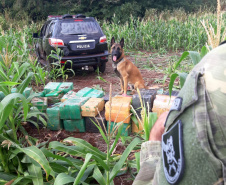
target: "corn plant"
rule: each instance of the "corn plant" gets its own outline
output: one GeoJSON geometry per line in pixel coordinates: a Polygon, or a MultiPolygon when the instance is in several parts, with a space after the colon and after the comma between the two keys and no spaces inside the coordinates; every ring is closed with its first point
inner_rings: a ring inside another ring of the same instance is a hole
{"type": "Polygon", "coordinates": [[[221,9],[221,5],[220,0],[217,0],[217,19],[216,32],[215,30],[212,25],[212,24],[208,22],[208,20],[205,21],[204,19],[200,21],[205,29],[206,33],[208,37],[208,45],[206,44],[209,50],[210,50],[216,47],[223,41],[226,39],[226,30],[225,28],[222,32],[222,28],[224,24],[224,22],[222,18],[221,9]]]}
{"type": "Polygon", "coordinates": [[[29,61],[30,67],[32,71],[34,74],[34,79],[36,83],[36,87],[37,86],[40,84],[44,84],[44,85],[46,84],[46,80],[49,74],[47,70],[43,69],[45,68],[43,67],[38,63],[37,59],[35,59],[31,56],[29,56],[29,61]]]}
{"type": "MultiPolygon", "coordinates": [[[[32,183],[36,185],[41,183],[43,183],[43,170],[48,180],[50,174],[54,179],[54,172],[51,168],[45,156],[40,149],[36,146],[36,140],[28,135],[21,124],[25,122],[32,116],[37,116],[41,114],[38,110],[32,109],[30,103],[31,99],[35,96],[34,94],[26,98],[22,93],[28,85],[33,77],[33,73],[28,73],[27,77],[23,80],[17,80],[21,81],[19,84],[15,82],[8,83],[7,81],[1,82],[0,86],[0,90],[4,92],[6,96],[0,103],[0,144],[1,142],[0,151],[0,160],[1,174],[0,179],[4,180],[5,182],[9,181],[15,184],[23,182],[24,183],[32,183]],[[17,85],[17,93],[10,93],[9,88],[6,87],[10,85],[17,85]],[[22,133],[23,137],[19,137],[18,132],[19,131],[22,133]]],[[[1,70],[0,74],[0,78],[4,79],[5,75],[1,70]]],[[[45,121],[42,123],[46,125],[45,121]]],[[[18,78],[19,75],[15,75],[18,78]]]]}
{"type": "Polygon", "coordinates": [[[183,52],[183,53],[178,61],[173,65],[174,71],[175,72],[170,75],[170,82],[168,87],[169,89],[169,95],[171,96],[172,91],[174,84],[175,81],[178,76],[179,78],[180,84],[180,88],[182,88],[185,82],[186,78],[188,74],[189,73],[183,72],[182,72],[179,70],[178,69],[180,65],[180,64],[188,55],[190,58],[193,66],[194,66],[201,61],[201,60],[208,52],[208,50],[206,46],[203,46],[200,53],[195,51],[187,51],[183,52]]]}
{"type": "MultiPolygon", "coordinates": [[[[215,31],[217,26],[217,22],[215,21],[216,15],[210,12],[201,12],[181,15],[180,10],[178,14],[169,14],[165,16],[161,16],[161,13],[149,14],[147,12],[145,19],[138,19],[131,17],[129,21],[122,25],[122,24],[116,22],[110,23],[106,21],[103,21],[102,27],[108,39],[112,38],[114,36],[119,39],[124,36],[125,40],[125,49],[132,49],[157,50],[161,49],[162,51],[167,50],[172,50],[176,51],[180,49],[187,50],[199,50],[207,42],[208,36],[206,35],[205,28],[201,26],[200,20],[207,19],[212,26],[215,31]]],[[[224,20],[226,15],[224,13],[222,16],[222,20],[224,20]]],[[[225,27],[225,22],[222,21],[222,28],[225,27]]]]}
{"type": "Polygon", "coordinates": [[[72,72],[74,76],[75,74],[73,68],[72,70],[72,61],[69,60],[67,61],[63,64],[61,64],[62,54],[62,50],[60,48],[56,48],[56,51],[52,50],[50,55],[48,56],[47,61],[49,57],[51,57],[57,61],[51,63],[50,66],[51,64],[50,68],[51,68],[50,74],[54,80],[55,80],[60,77],[62,77],[63,81],[67,80],[68,76],[67,72],[72,72]],[[66,65],[68,63],[70,63],[71,64],[71,68],[67,68],[66,65]]]}

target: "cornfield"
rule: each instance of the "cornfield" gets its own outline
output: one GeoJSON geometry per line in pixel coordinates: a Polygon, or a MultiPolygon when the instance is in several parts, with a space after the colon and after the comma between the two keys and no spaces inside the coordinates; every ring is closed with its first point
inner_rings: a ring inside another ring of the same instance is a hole
{"type": "MultiPolygon", "coordinates": [[[[217,24],[216,19],[217,15],[213,13],[205,11],[191,14],[187,14],[183,11],[179,10],[171,13],[168,11],[157,14],[155,10],[147,11],[144,18],[142,19],[130,17],[130,21],[124,24],[117,23],[116,21],[110,22],[105,21],[101,22],[101,26],[108,39],[108,44],[113,35],[118,40],[124,37],[126,49],[145,50],[155,50],[164,49],[168,51],[186,50],[199,51],[208,41],[207,35],[205,29],[200,22],[203,20],[208,20],[208,22],[213,28],[213,30],[217,31],[217,24]]],[[[13,57],[14,61],[18,60],[22,61],[27,59],[30,53],[34,49],[33,44],[32,33],[40,29],[43,23],[31,24],[25,24],[26,21],[21,20],[24,24],[13,24],[6,26],[9,29],[3,29],[0,25],[0,54],[5,56],[5,52],[14,53],[13,57]]],[[[224,33],[225,21],[222,21],[221,29],[221,33],[224,33]]],[[[6,24],[4,18],[0,16],[0,21],[6,24]]],[[[225,20],[226,16],[224,13],[221,20],[225,20]]]]}
{"type": "MultiPolygon", "coordinates": [[[[102,27],[109,41],[113,35],[118,40],[123,36],[125,40],[125,44],[127,49],[137,49],[150,50],[163,48],[169,51],[171,50],[175,51],[179,49],[180,50],[199,50],[206,44],[207,40],[207,35],[204,28],[201,23],[201,20],[207,20],[212,25],[214,30],[218,29],[217,28],[216,15],[212,13],[201,13],[197,14],[191,14],[185,15],[178,17],[173,17],[170,13],[168,16],[160,14],[161,15],[154,15],[142,20],[131,17],[129,22],[121,26],[119,23],[113,23],[103,22],[102,27]]],[[[222,25],[222,33],[225,26],[225,22],[222,25]]],[[[226,17],[224,13],[223,21],[226,17]]]]}

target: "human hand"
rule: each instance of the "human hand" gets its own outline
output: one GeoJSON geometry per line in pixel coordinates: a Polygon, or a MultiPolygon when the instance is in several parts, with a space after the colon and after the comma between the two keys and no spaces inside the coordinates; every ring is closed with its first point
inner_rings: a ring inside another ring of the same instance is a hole
{"type": "Polygon", "coordinates": [[[167,111],[163,113],[162,113],[157,120],[154,125],[152,129],[151,130],[149,138],[150,141],[161,141],[162,135],[164,132],[164,124],[166,120],[167,116],[169,112],[167,111]]]}

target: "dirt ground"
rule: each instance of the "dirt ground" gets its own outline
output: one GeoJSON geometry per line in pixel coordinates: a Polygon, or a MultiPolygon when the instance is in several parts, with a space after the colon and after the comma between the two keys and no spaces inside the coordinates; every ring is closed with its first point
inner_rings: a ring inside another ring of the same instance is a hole
{"type": "MultiPolygon", "coordinates": [[[[74,83],[74,90],[75,92],[85,87],[99,87],[103,88],[104,92],[109,92],[110,83],[112,83],[112,88],[114,93],[119,93],[121,89],[120,86],[119,78],[118,78],[113,70],[112,65],[112,63],[111,58],[107,63],[105,73],[100,75],[105,81],[98,79],[98,76],[96,72],[95,73],[91,66],[88,71],[77,71],[74,77],[71,77],[67,80],[74,83]]],[[[142,69],[141,63],[138,67],[140,69],[142,76],[143,77],[145,81],[147,86],[151,86],[154,85],[154,80],[159,79],[163,78],[163,74],[155,71],[154,70],[142,69]]],[[[134,61],[135,60],[131,57],[127,57],[132,61],[134,61]]]]}
{"type": "MultiPolygon", "coordinates": [[[[110,60],[107,62],[106,69],[105,73],[100,75],[105,81],[99,80],[96,72],[91,68],[87,71],[76,71],[74,76],[69,78],[67,81],[74,83],[74,91],[76,92],[81,89],[86,87],[95,88],[99,88],[103,89],[105,93],[109,93],[109,84],[112,83],[112,88],[114,93],[120,93],[120,86],[119,79],[114,72],[112,66],[112,62],[109,56],[110,60]]],[[[80,133],[68,132],[64,130],[60,131],[51,131],[44,128],[40,129],[40,133],[35,129],[28,126],[26,129],[29,135],[39,139],[40,142],[47,141],[47,140],[52,141],[62,141],[63,139],[71,136],[77,138],[81,138],[87,141],[100,150],[106,153],[106,146],[100,134],[96,133],[80,133]]],[[[139,63],[137,65],[140,70],[143,77],[145,81],[147,86],[157,85],[161,86],[163,84],[158,84],[153,82],[158,82],[158,80],[163,78],[164,74],[160,72],[156,72],[155,70],[147,69],[143,69],[143,65],[153,65],[145,60],[141,58],[139,63]]],[[[132,185],[133,179],[128,171],[126,174],[119,176],[114,179],[114,183],[117,185],[132,185]]],[[[118,142],[117,148],[115,152],[120,154],[125,150],[125,146],[123,146],[122,142],[118,142]]],[[[151,63],[157,64],[164,61],[166,59],[159,57],[161,58],[154,59],[151,63]]],[[[135,62],[134,56],[128,57],[131,61],[135,62]]],[[[130,158],[134,158],[134,155],[130,155],[130,158]]],[[[164,87],[168,87],[166,83],[164,87]]]]}

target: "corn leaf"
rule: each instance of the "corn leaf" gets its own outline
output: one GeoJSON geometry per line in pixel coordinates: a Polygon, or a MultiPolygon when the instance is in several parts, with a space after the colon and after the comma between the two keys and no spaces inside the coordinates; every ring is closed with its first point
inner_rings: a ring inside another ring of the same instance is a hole
{"type": "Polygon", "coordinates": [[[201,58],[199,52],[193,51],[188,51],[189,53],[189,55],[192,61],[193,65],[195,65],[200,62],[201,58]]]}
{"type": "Polygon", "coordinates": [[[61,174],[58,174],[55,180],[54,185],[62,185],[74,182],[75,179],[72,177],[64,173],[59,173],[61,174]]]}
{"type": "Polygon", "coordinates": [[[18,98],[22,100],[24,114],[24,118],[26,119],[28,112],[28,105],[25,97],[21,94],[17,93],[13,93],[8,95],[1,101],[0,106],[0,129],[4,126],[6,119],[8,119],[9,114],[10,114],[14,107],[13,107],[16,102],[16,101],[13,100],[19,99],[18,98]]]}
{"type": "Polygon", "coordinates": [[[34,176],[34,178],[32,178],[33,185],[43,185],[43,177],[41,167],[37,166],[33,164],[29,164],[31,165],[28,165],[28,171],[30,175],[34,176]]]}
{"type": "MultiPolygon", "coordinates": [[[[97,127],[101,134],[103,138],[107,144],[109,143],[105,134],[102,128],[98,125],[91,119],[91,120],[96,127],[97,127]]],[[[100,122],[100,124],[101,124],[101,123],[100,122]]]]}
{"type": "Polygon", "coordinates": [[[174,74],[171,74],[169,85],[169,96],[171,97],[173,87],[174,83],[174,82],[178,76],[178,74],[176,73],[172,73],[174,74]]]}
{"type": "Polygon", "coordinates": [[[101,172],[97,166],[95,166],[93,176],[97,182],[101,185],[106,185],[107,184],[101,172]]]}
{"type": "Polygon", "coordinates": [[[18,82],[21,78],[28,70],[28,67],[31,65],[28,63],[24,63],[18,68],[20,69],[16,68],[17,70],[17,72],[14,76],[12,80],[14,82],[18,82]]]}
{"type": "MultiPolygon", "coordinates": [[[[93,155],[92,158],[100,164],[105,170],[109,170],[109,168],[103,160],[106,158],[103,159],[98,156],[101,156],[97,154],[95,150],[95,153],[93,149],[95,147],[89,148],[89,146],[83,147],[82,147],[83,145],[79,147],[77,146],[67,146],[61,143],[54,141],[49,144],[49,148],[51,148],[59,150],[71,155],[82,157],[84,158],[85,157],[87,153],[91,153],[93,155]]],[[[78,139],[77,137],[76,139],[78,139]]]]}
{"type": "Polygon", "coordinates": [[[91,145],[91,144],[84,140],[79,138],[70,137],[65,139],[64,138],[64,142],[68,142],[80,147],[81,147],[85,150],[87,150],[87,153],[90,153],[102,159],[106,159],[106,155],[107,157],[106,153],[102,152],[96,148],[91,145]]]}
{"type": "Polygon", "coordinates": [[[111,155],[113,151],[114,150],[117,143],[121,135],[123,128],[123,123],[117,123],[121,125],[118,127],[118,129],[117,134],[115,138],[114,142],[111,147],[109,153],[111,155]]]}
{"type": "Polygon", "coordinates": [[[188,75],[187,73],[178,73],[180,81],[180,88],[182,88],[185,82],[188,75]]]}
{"type": "Polygon", "coordinates": [[[183,53],[181,57],[177,63],[176,63],[174,68],[177,69],[180,64],[189,54],[189,53],[190,52],[187,51],[183,52],[183,53]]]}
{"type": "Polygon", "coordinates": [[[139,138],[135,138],[127,147],[123,153],[120,159],[115,165],[112,170],[110,174],[110,180],[111,182],[114,178],[120,171],[124,163],[127,159],[130,153],[137,144],[141,143],[141,140],[139,138]]]}
{"type": "Polygon", "coordinates": [[[68,164],[73,166],[73,165],[72,161],[71,161],[65,157],[59,156],[61,155],[56,155],[51,152],[45,148],[41,148],[41,150],[44,154],[46,157],[51,157],[55,159],[61,160],[67,162],[68,164]]]}
{"type": "Polygon", "coordinates": [[[136,152],[138,153],[135,153],[135,157],[137,166],[137,172],[139,172],[140,168],[140,152],[136,152]]]}
{"type": "Polygon", "coordinates": [[[27,76],[23,81],[18,87],[17,90],[18,88],[18,93],[21,93],[21,95],[27,86],[28,88],[29,82],[30,84],[32,77],[33,79],[33,73],[31,72],[29,72],[27,76]]]}
{"type": "Polygon", "coordinates": [[[203,46],[201,50],[200,55],[201,59],[209,52],[206,46],[203,46]]]}
{"type": "Polygon", "coordinates": [[[54,174],[50,166],[48,161],[45,156],[41,150],[34,146],[30,146],[32,147],[22,148],[18,148],[27,155],[34,160],[39,163],[39,165],[43,168],[46,173],[46,178],[48,181],[48,178],[50,174],[50,172],[53,176],[54,174]]]}
{"type": "Polygon", "coordinates": [[[73,185],[77,185],[80,181],[80,180],[84,174],[88,164],[92,156],[93,155],[89,153],[87,154],[86,155],[85,160],[83,166],[82,165],[81,169],[78,174],[75,180],[73,185]]]}

